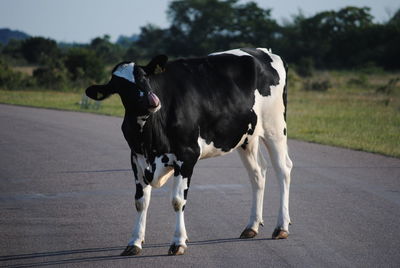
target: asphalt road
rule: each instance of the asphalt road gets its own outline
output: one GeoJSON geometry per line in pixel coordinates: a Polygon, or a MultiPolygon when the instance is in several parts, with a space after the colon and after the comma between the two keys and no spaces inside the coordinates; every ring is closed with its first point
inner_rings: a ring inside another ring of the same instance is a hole
{"type": "Polygon", "coordinates": [[[295,167],[292,172],[291,215],[293,222],[289,239],[276,241],[270,239],[276,220],[278,209],[278,188],[272,169],[268,169],[268,176],[264,210],[265,225],[254,240],[237,239],[245,226],[250,212],[250,184],[237,154],[201,161],[195,170],[186,208],[186,224],[190,241],[188,250],[184,256],[166,256],[173,233],[175,218],[170,202],[170,182],[162,188],[153,191],[148,220],[146,242],[142,255],[135,257],[120,257],[119,253],[124,249],[129,238],[135,217],[134,198],[134,183],[129,161],[129,151],[120,130],[121,118],[78,113],[0,105],[0,266],[11,267],[66,266],[71,267],[243,267],[398,267],[400,261],[400,160],[373,154],[295,141],[288,142],[295,167]]]}

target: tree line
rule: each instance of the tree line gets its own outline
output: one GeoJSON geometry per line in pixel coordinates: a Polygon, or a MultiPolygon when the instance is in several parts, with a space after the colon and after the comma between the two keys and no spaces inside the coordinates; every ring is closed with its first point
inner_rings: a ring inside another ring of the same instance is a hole
{"type": "Polygon", "coordinates": [[[265,47],[282,56],[286,61],[295,66],[299,74],[305,76],[314,68],[323,69],[353,69],[369,67],[375,67],[391,70],[400,69],[400,9],[395,13],[393,17],[384,23],[375,23],[369,7],[345,7],[338,10],[323,11],[308,17],[300,13],[280,24],[272,17],[272,9],[261,8],[254,2],[241,3],[237,0],[175,0],[170,3],[167,12],[170,25],[165,29],[152,24],[144,25],[135,39],[122,38],[116,43],[111,42],[109,36],[97,37],[88,44],[71,45],[59,44],[55,40],[39,37],[33,37],[21,41],[13,40],[0,48],[0,88],[42,87],[62,89],[74,87],[78,88],[91,82],[101,82],[108,78],[107,67],[124,60],[143,62],[158,54],[166,54],[171,58],[203,56],[213,52],[240,47],[265,47]],[[15,72],[11,66],[26,64],[38,66],[31,77],[15,72]]]}

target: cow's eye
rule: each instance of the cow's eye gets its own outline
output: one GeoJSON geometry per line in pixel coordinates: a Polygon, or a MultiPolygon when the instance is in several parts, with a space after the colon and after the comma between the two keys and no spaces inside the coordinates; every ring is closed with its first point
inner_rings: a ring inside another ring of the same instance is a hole
{"type": "Polygon", "coordinates": [[[142,97],[144,96],[144,92],[139,90],[139,96],[142,97]]]}

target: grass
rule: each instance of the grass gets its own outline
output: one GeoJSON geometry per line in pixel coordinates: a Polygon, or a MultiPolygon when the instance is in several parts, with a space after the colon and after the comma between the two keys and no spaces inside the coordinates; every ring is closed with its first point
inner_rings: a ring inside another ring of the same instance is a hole
{"type": "MultiPolygon", "coordinates": [[[[329,72],[318,72],[309,81],[328,81],[331,87],[325,92],[308,91],[304,90],[305,80],[292,72],[289,77],[288,132],[290,138],[372,152],[396,157],[400,157],[400,81],[392,88],[377,93],[377,89],[388,84],[390,80],[400,76],[400,74],[379,72],[370,74],[359,72],[344,72],[333,71],[329,72]]],[[[122,105],[118,96],[114,96],[102,102],[100,107],[96,110],[96,104],[92,101],[87,105],[81,105],[85,100],[80,93],[44,91],[12,91],[0,90],[0,103],[86,112],[117,116],[122,116],[124,112],[122,105]]]]}
{"type": "Polygon", "coordinates": [[[124,110],[121,102],[119,96],[115,95],[102,102],[100,106],[96,106],[96,102],[89,100],[87,105],[82,104],[86,99],[83,94],[70,92],[39,91],[30,91],[26,90],[22,91],[16,91],[0,90],[0,103],[18,105],[34,107],[55,109],[85,112],[116,116],[123,116],[124,110]]]}
{"type": "Polygon", "coordinates": [[[377,89],[387,84],[390,80],[400,76],[399,74],[371,74],[367,76],[345,72],[330,72],[326,73],[319,73],[317,79],[323,80],[328,79],[332,85],[326,92],[302,91],[302,81],[297,77],[291,79],[294,85],[289,93],[288,116],[288,125],[289,137],[318,143],[331,145],[400,157],[400,89],[398,84],[389,94],[376,93],[377,89]]]}

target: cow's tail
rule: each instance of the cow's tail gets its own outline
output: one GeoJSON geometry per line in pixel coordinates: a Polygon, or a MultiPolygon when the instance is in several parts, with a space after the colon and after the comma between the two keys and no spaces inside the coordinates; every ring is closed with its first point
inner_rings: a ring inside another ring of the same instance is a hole
{"type": "Polygon", "coordinates": [[[285,77],[285,83],[283,91],[283,95],[284,113],[284,118],[286,122],[287,105],[287,100],[288,82],[288,64],[282,59],[283,64],[285,69],[286,74],[285,77]]]}

